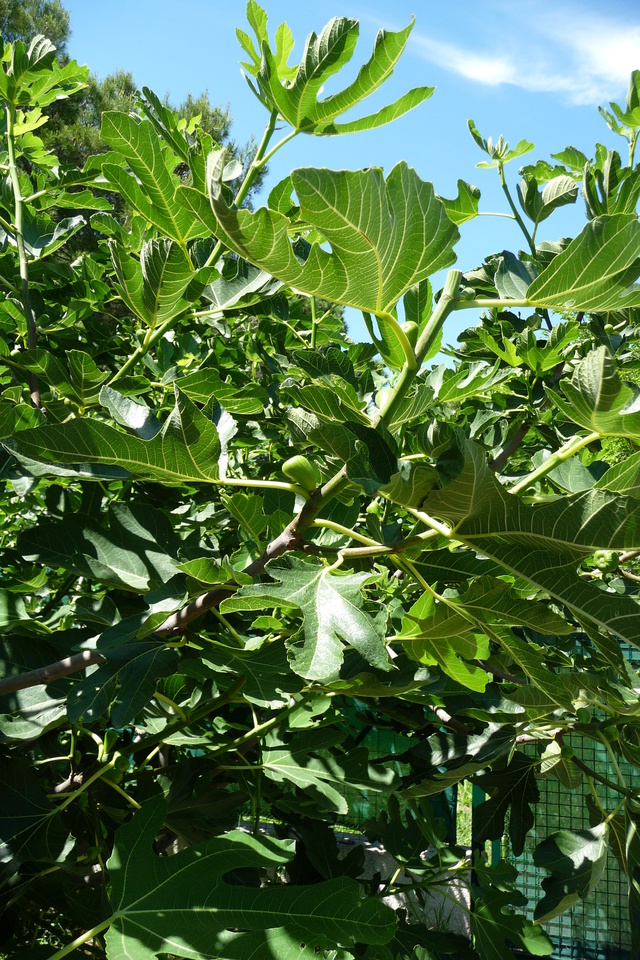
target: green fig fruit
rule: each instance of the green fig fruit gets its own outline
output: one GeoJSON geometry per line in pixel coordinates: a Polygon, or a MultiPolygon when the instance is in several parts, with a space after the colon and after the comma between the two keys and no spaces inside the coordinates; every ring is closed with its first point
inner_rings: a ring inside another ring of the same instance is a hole
{"type": "Polygon", "coordinates": [[[308,458],[302,455],[296,455],[287,460],[282,466],[282,473],[290,480],[311,494],[317,487],[315,472],[308,458]]]}
{"type": "Polygon", "coordinates": [[[417,343],[419,332],[419,327],[414,321],[408,321],[402,324],[402,329],[406,336],[412,348],[415,348],[417,343]]]}
{"type": "Polygon", "coordinates": [[[606,550],[599,550],[595,552],[593,559],[597,567],[603,572],[611,573],[617,571],[619,564],[619,558],[617,553],[606,550]]]}
{"type": "Polygon", "coordinates": [[[384,387],[376,392],[375,399],[376,405],[379,409],[383,409],[390,397],[393,392],[392,387],[384,387]]]}

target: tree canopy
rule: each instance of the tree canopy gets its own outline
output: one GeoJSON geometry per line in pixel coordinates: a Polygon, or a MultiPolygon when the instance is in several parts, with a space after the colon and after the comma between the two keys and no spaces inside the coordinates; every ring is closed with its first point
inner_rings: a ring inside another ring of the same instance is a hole
{"type": "Polygon", "coordinates": [[[504,187],[506,209],[522,230],[523,250],[488,250],[481,266],[457,262],[459,235],[481,210],[481,191],[462,179],[452,200],[402,161],[390,171],[296,168],[253,210],[246,203],[269,159],[294,137],[330,137],[377,129],[426,104],[434,88],[421,86],[368,113],[365,103],[394,71],[413,27],[381,32],[355,78],[341,86],[336,76],[355,54],[359,24],[340,16],[309,37],[299,64],[289,65],[293,37],[285,23],[270,37],[265,10],[248,0],[246,29],[237,30],[249,84],[265,108],[265,134],[244,164],[228,140],[227,114],[191,98],[179,111],[123,73],[99,100],[101,148],[62,165],[44,138],[47,115],[97,92],[88,69],[57,55],[46,37],[5,44],[0,84],[5,119],[2,161],[8,175],[0,196],[0,401],[3,567],[0,603],[0,877],[4,918],[0,949],[9,960],[60,960],[73,954],[120,960],[184,957],[194,960],[512,960],[514,949],[534,957],[552,954],[549,923],[588,902],[607,870],[617,870],[628,889],[629,919],[620,945],[640,957],[640,713],[639,706],[640,408],[638,382],[640,167],[634,162],[640,123],[640,71],[632,74],[626,101],[603,113],[625,151],[571,147],[521,167],[514,192],[511,163],[535,148],[485,137],[470,120],[470,135],[504,187]],[[484,793],[466,842],[439,816],[438,799],[455,784],[472,784],[484,793]],[[335,828],[353,819],[364,799],[370,807],[364,833],[387,851],[383,865],[367,871],[360,843],[344,856],[335,828]],[[587,218],[574,237],[536,244],[537,225],[582,195],[587,218]],[[550,780],[567,808],[584,809],[583,825],[545,829],[539,805],[550,780]],[[518,886],[518,859],[526,849],[544,876],[531,904],[518,886]],[[361,309],[371,342],[352,343],[339,316],[344,305],[361,309]],[[453,933],[432,899],[443,894],[465,916],[453,933]],[[447,348],[447,320],[466,309],[471,325],[447,348]],[[500,840],[502,858],[489,861],[485,846],[500,840]]]}

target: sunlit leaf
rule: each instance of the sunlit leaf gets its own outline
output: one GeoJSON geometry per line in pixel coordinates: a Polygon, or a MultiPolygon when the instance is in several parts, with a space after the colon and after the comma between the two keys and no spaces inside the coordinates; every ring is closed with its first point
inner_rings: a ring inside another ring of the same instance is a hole
{"type": "Polygon", "coordinates": [[[371,577],[368,573],[349,574],[333,573],[324,565],[313,561],[287,556],[268,562],[267,571],[277,582],[255,584],[241,588],[233,597],[223,602],[221,609],[228,612],[246,609],[260,609],[264,607],[264,600],[270,600],[286,609],[299,608],[303,615],[303,636],[290,645],[290,657],[294,671],[309,679],[329,679],[337,673],[343,658],[343,644],[347,643],[354,647],[367,662],[381,669],[392,669],[384,643],[384,621],[365,612],[362,589],[371,577]]]}
{"type": "Polygon", "coordinates": [[[534,852],[535,866],[545,868],[551,875],[541,882],[546,895],[536,904],[535,915],[536,920],[550,919],[565,910],[579,899],[584,899],[592,892],[605,870],[608,849],[607,844],[608,827],[604,822],[588,830],[561,830],[554,833],[538,844],[534,852]]]}
{"type": "Polygon", "coordinates": [[[286,884],[273,884],[264,888],[233,885],[225,879],[231,870],[246,867],[273,869],[285,865],[294,854],[293,842],[257,837],[235,831],[170,857],[157,857],[151,847],[165,815],[164,801],[150,801],[132,821],[119,829],[108,867],[112,885],[113,920],[106,936],[108,955],[151,960],[161,952],[199,960],[240,960],[248,955],[270,954],[280,960],[312,960],[320,949],[342,943],[386,943],[393,934],[396,919],[391,909],[377,901],[361,899],[359,884],[347,878],[298,887],[286,884]],[[242,928],[238,931],[237,918],[242,915],[242,928]]]}
{"type": "Polygon", "coordinates": [[[330,253],[318,243],[313,244],[305,261],[299,260],[289,238],[289,220],[284,216],[263,207],[255,213],[228,207],[222,200],[212,197],[211,206],[203,196],[191,188],[181,187],[180,196],[187,210],[219,236],[239,255],[299,290],[376,314],[389,313],[404,293],[416,283],[454,261],[453,247],[458,237],[458,231],[448,218],[441,203],[435,196],[432,185],[423,181],[404,163],[398,163],[385,180],[379,168],[356,172],[309,169],[295,170],[291,175],[305,221],[313,225],[331,246],[330,253]]]}
{"type": "Polygon", "coordinates": [[[640,287],[634,283],[640,274],[640,225],[634,215],[618,214],[611,216],[601,216],[588,223],[575,240],[546,267],[528,289],[526,298],[532,305],[562,310],[570,309],[584,311],[612,311],[640,305],[640,287]]]}
{"type": "Polygon", "coordinates": [[[434,87],[416,87],[376,113],[357,120],[335,123],[337,118],[377,90],[391,74],[404,49],[413,26],[413,22],[400,32],[379,31],[370,60],[361,67],[355,80],[342,90],[323,99],[318,99],[326,82],[352,58],[359,33],[358,21],[342,17],[331,19],[319,36],[314,32],[308,36],[303,57],[297,69],[288,67],[287,58],[293,44],[288,27],[281,25],[276,36],[276,51],[272,51],[266,28],[267,18],[263,9],[252,0],[248,8],[248,19],[255,32],[258,46],[241,30],[237,35],[252,60],[243,64],[256,81],[247,82],[268,110],[276,110],[295,130],[320,135],[332,135],[368,130],[388,123],[412,109],[432,95],[434,87]]]}
{"type": "Polygon", "coordinates": [[[549,389],[549,394],[565,416],[586,429],[604,436],[622,436],[640,438],[640,394],[636,388],[621,381],[616,364],[605,346],[591,351],[576,367],[571,379],[562,383],[561,392],[549,389]]]}
{"type": "Polygon", "coordinates": [[[150,441],[126,434],[101,421],[86,418],[21,432],[7,445],[17,452],[41,461],[63,464],[112,464],[124,468],[137,476],[176,482],[194,481],[209,482],[217,480],[220,445],[215,425],[186,398],[176,390],[176,405],[159,432],[150,441]]]}

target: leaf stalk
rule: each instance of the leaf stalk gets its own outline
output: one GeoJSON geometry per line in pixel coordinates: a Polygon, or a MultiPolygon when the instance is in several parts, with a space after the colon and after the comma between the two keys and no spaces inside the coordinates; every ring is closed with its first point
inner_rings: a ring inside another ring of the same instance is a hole
{"type": "MultiPolygon", "coordinates": [[[[24,202],[21,192],[15,149],[15,134],[14,130],[15,116],[15,106],[6,105],[7,133],[7,146],[9,162],[9,170],[14,196],[15,233],[19,262],[19,271],[21,290],[21,297],[27,325],[27,348],[31,350],[36,348],[37,344],[36,326],[30,299],[28,261],[24,244],[24,202]]],[[[41,401],[38,381],[34,373],[28,372],[28,379],[30,390],[31,403],[36,408],[41,406],[41,401]]]]}
{"type": "Polygon", "coordinates": [[[547,474],[580,450],[595,440],[599,439],[600,433],[593,432],[583,437],[574,436],[569,440],[557,451],[549,456],[540,466],[509,488],[509,493],[516,494],[547,474]]]}

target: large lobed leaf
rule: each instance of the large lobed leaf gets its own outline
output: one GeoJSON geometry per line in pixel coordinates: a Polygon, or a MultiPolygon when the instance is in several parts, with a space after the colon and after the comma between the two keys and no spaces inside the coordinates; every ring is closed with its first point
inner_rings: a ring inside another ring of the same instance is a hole
{"type": "Polygon", "coordinates": [[[167,547],[175,549],[177,538],[163,514],[141,504],[114,504],[108,511],[105,524],[99,524],[92,518],[81,513],[65,514],[62,520],[43,521],[35,527],[24,530],[18,539],[18,548],[25,559],[30,559],[54,569],[63,568],[90,579],[98,579],[104,584],[142,593],[168,580],[178,572],[178,566],[167,553],[167,547]]]}
{"type": "Polygon", "coordinates": [[[536,904],[535,915],[536,920],[548,920],[563,912],[579,899],[585,899],[592,892],[605,870],[608,851],[607,838],[609,830],[608,824],[603,822],[588,830],[560,830],[550,835],[537,846],[534,853],[534,861],[537,867],[544,867],[551,874],[541,882],[546,895],[536,904]]]}
{"type": "Polygon", "coordinates": [[[571,380],[562,382],[561,392],[548,389],[549,395],[565,416],[587,430],[598,433],[602,436],[616,436],[640,439],[640,396],[635,388],[621,381],[616,364],[605,346],[589,352],[576,368],[571,380]]]}
{"type": "Polygon", "coordinates": [[[495,561],[507,570],[541,589],[563,604],[584,622],[595,622],[631,644],[640,645],[639,606],[631,598],[607,592],[578,576],[577,567],[581,559],[600,549],[624,550],[640,548],[640,504],[637,499],[613,495],[607,491],[594,489],[568,496],[559,501],[530,505],[505,490],[488,468],[484,452],[459,434],[456,444],[462,461],[458,474],[443,488],[430,494],[424,505],[425,512],[452,523],[455,538],[495,561]]]}
{"type": "Polygon", "coordinates": [[[363,586],[372,578],[369,573],[333,574],[329,567],[319,562],[288,555],[268,562],[266,571],[278,583],[261,583],[242,587],[234,596],[222,602],[221,611],[228,612],[242,610],[263,609],[265,599],[278,603],[289,609],[298,607],[302,612],[304,621],[302,638],[293,642],[290,652],[293,670],[308,679],[325,680],[337,674],[343,658],[343,642],[352,645],[367,662],[383,670],[392,669],[384,643],[384,620],[379,617],[375,619],[364,610],[363,586]]]}
{"type": "Polygon", "coordinates": [[[356,120],[336,124],[335,119],[361,102],[374,92],[389,78],[405,47],[413,26],[413,21],[403,30],[396,32],[382,30],[378,32],[371,57],[360,69],[355,80],[342,90],[323,99],[318,99],[327,81],[352,59],[359,33],[358,21],[347,18],[333,18],[318,36],[314,31],[308,36],[303,56],[297,68],[288,66],[287,60],[293,46],[293,39],[286,24],[282,24],[277,30],[275,52],[269,43],[266,12],[253,0],[249,0],[247,16],[256,36],[257,48],[245,31],[237,30],[237,36],[251,60],[242,65],[255,80],[255,84],[247,77],[250,87],[267,109],[274,111],[296,130],[317,135],[334,135],[369,130],[390,122],[406,113],[430,97],[434,90],[433,86],[414,88],[389,105],[372,114],[356,120]]]}
{"type": "Polygon", "coordinates": [[[161,953],[201,960],[242,960],[248,956],[269,957],[279,960],[313,960],[321,949],[356,943],[383,944],[392,938],[397,920],[392,910],[378,901],[361,899],[359,884],[344,877],[310,886],[275,884],[262,888],[231,884],[224,879],[231,869],[260,868],[273,870],[287,863],[294,856],[294,842],[253,837],[238,830],[211,840],[200,848],[191,848],[172,857],[156,857],[151,848],[162,823],[167,809],[163,800],[149,801],[134,819],[118,830],[108,867],[112,885],[113,921],[106,935],[108,960],[149,960],[161,953]]]}
{"type": "Polygon", "coordinates": [[[198,283],[193,267],[185,251],[178,243],[165,239],[155,239],[145,242],[142,246],[139,263],[113,240],[109,244],[119,286],[120,295],[131,311],[152,329],[159,323],[171,320],[189,307],[200,295],[205,282],[198,283]]]}
{"type": "Polygon", "coordinates": [[[301,291],[379,315],[388,313],[413,285],[455,261],[453,247],[459,236],[458,230],[448,218],[441,201],[436,198],[432,184],[423,181],[402,161],[394,167],[385,180],[380,168],[351,172],[309,168],[292,171],[291,180],[299,200],[304,221],[314,227],[331,246],[330,253],[318,243],[313,244],[305,261],[299,259],[289,237],[290,221],[284,214],[264,208],[254,213],[228,207],[221,198],[211,197],[211,206],[202,194],[189,187],[180,188],[179,195],[187,210],[240,256],[301,291]]]}
{"type": "Polygon", "coordinates": [[[324,808],[342,815],[349,813],[349,806],[344,795],[347,788],[361,790],[367,798],[373,794],[390,793],[393,788],[395,776],[392,770],[384,767],[375,767],[368,762],[368,751],[364,747],[350,750],[346,753],[322,748],[330,747],[344,735],[339,731],[313,731],[297,732],[291,742],[282,741],[277,734],[272,734],[267,738],[262,756],[263,768],[266,776],[273,781],[291,783],[300,789],[307,791],[312,798],[320,799],[324,808]]]}
{"type": "Polygon", "coordinates": [[[34,460],[60,464],[115,464],[136,476],[173,483],[188,482],[215,482],[218,477],[218,458],[220,454],[220,443],[215,425],[185,396],[175,389],[176,401],[173,410],[160,431],[149,440],[123,433],[106,423],[95,419],[75,419],[66,423],[22,431],[6,444],[9,449],[34,460]]]}
{"type": "Polygon", "coordinates": [[[640,274],[640,227],[635,214],[617,214],[610,216],[602,216],[590,221],[564,251],[557,255],[527,290],[527,299],[531,305],[559,310],[592,311],[614,311],[640,305],[640,287],[634,282],[640,274]]]}
{"type": "Polygon", "coordinates": [[[107,154],[102,166],[103,174],[111,186],[120,192],[127,202],[167,236],[184,246],[187,240],[207,234],[201,224],[194,220],[175,198],[175,192],[180,180],[173,170],[177,162],[175,155],[162,145],[151,122],[147,120],[141,121],[126,113],[111,111],[102,114],[101,136],[122,158],[117,163],[117,155],[107,154]]]}

